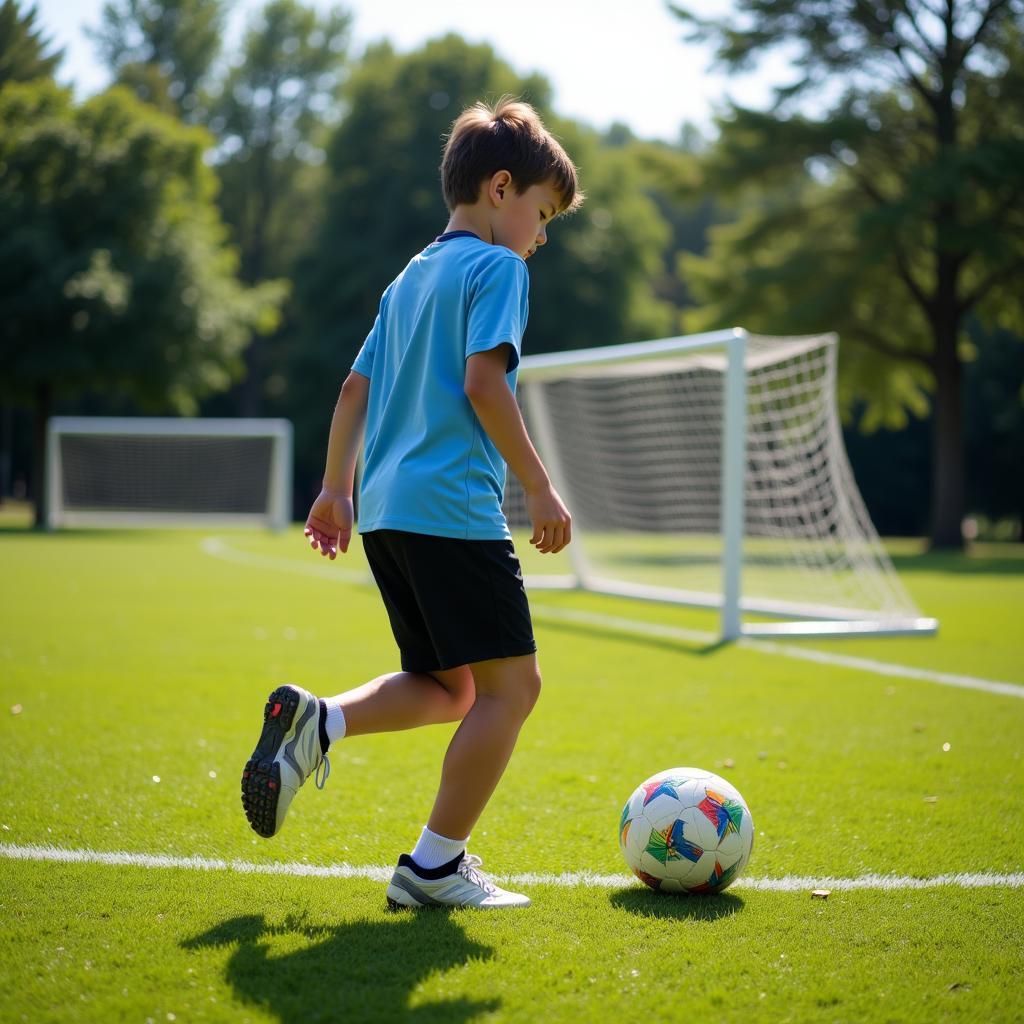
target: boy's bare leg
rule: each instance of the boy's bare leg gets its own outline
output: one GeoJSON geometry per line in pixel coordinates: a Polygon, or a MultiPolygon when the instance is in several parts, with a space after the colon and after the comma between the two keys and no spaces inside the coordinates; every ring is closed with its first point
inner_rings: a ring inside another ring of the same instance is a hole
{"type": "Polygon", "coordinates": [[[452,739],[444,760],[440,787],[428,824],[430,830],[438,835],[455,839],[469,835],[503,774],[522,726],[539,696],[541,681],[536,655],[480,661],[470,666],[476,694],[475,700],[452,739]]]}
{"type": "Polygon", "coordinates": [[[345,716],[345,736],[409,729],[423,725],[456,721],[462,718],[473,705],[475,693],[473,676],[468,666],[429,673],[397,672],[381,676],[327,701],[340,704],[345,716]]]}

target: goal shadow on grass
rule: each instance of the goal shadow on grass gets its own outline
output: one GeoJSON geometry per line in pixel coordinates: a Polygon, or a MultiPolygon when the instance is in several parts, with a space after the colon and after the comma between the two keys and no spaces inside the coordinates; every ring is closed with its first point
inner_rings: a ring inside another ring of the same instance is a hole
{"type": "MultiPolygon", "coordinates": [[[[593,639],[616,639],[674,653],[700,657],[707,656],[732,646],[732,642],[719,639],[704,641],[649,635],[614,625],[597,624],[591,625],[587,623],[561,619],[538,612],[533,615],[534,621],[547,629],[568,633],[593,639]]],[[[643,622],[638,620],[638,625],[642,626],[643,622]]]]}
{"type": "Polygon", "coordinates": [[[476,1000],[460,997],[409,1006],[410,995],[426,977],[494,956],[494,950],[469,939],[453,913],[440,909],[423,912],[396,913],[383,920],[357,920],[334,925],[313,924],[304,918],[287,917],[279,923],[268,922],[262,914],[235,916],[182,943],[182,948],[198,951],[231,946],[223,976],[242,1002],[259,1007],[286,1024],[313,1021],[403,1020],[423,1024],[461,1024],[500,1009],[501,999],[476,1000]]]}
{"type": "Polygon", "coordinates": [[[646,888],[630,887],[611,893],[609,900],[613,907],[624,910],[641,917],[679,920],[712,921],[732,916],[743,910],[744,902],[740,896],[729,892],[711,895],[705,894],[688,895],[684,894],[659,893],[646,888]]]}

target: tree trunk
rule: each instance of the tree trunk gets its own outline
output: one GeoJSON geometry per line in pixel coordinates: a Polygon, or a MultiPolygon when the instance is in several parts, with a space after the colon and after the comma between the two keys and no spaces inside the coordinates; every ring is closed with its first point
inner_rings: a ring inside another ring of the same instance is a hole
{"type": "MultiPolygon", "coordinates": [[[[964,256],[943,245],[943,236],[959,228],[957,194],[947,186],[937,202],[934,220],[936,285],[930,318],[934,340],[935,403],[932,439],[932,509],[931,548],[962,550],[964,545],[962,527],[966,506],[962,370],[957,349],[962,313],[958,308],[959,276],[964,256]]],[[[940,157],[946,158],[955,151],[958,135],[957,116],[953,98],[957,69],[957,48],[959,44],[954,32],[954,0],[947,0],[945,48],[940,63],[942,88],[936,96],[936,140],[940,157]]]]}
{"type": "Polygon", "coordinates": [[[932,491],[931,500],[932,518],[930,544],[932,549],[963,549],[962,523],[965,513],[965,449],[963,431],[962,369],[956,349],[958,325],[954,318],[935,323],[935,399],[932,426],[932,491]]]}
{"type": "Polygon", "coordinates": [[[0,405],[0,504],[2,504],[11,493],[11,483],[13,460],[13,408],[9,405],[0,405]]]}
{"type": "MultiPolygon", "coordinates": [[[[254,153],[255,179],[253,186],[255,211],[243,242],[242,265],[242,277],[249,285],[256,285],[264,278],[266,263],[266,232],[274,201],[271,177],[271,151],[269,142],[254,153]]],[[[247,374],[239,387],[238,414],[245,417],[260,417],[263,413],[263,394],[266,372],[266,339],[254,333],[243,354],[247,374]]]]}
{"type": "Polygon", "coordinates": [[[46,495],[46,457],[47,427],[51,412],[53,397],[52,384],[41,382],[36,386],[33,416],[33,448],[30,496],[35,508],[34,524],[37,529],[45,528],[46,495]]]}
{"type": "Polygon", "coordinates": [[[249,418],[261,417],[263,411],[262,400],[264,371],[263,348],[264,339],[254,333],[243,353],[245,369],[245,378],[239,383],[237,409],[239,416],[249,418]]]}

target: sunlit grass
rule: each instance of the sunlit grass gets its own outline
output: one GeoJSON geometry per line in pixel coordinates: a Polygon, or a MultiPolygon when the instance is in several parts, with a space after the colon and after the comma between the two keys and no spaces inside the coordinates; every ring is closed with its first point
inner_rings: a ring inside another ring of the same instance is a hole
{"type": "MultiPolygon", "coordinates": [[[[828,901],[740,889],[716,900],[679,902],[633,887],[611,891],[537,886],[532,910],[512,916],[389,916],[379,883],[2,861],[4,1020],[168,1020],[402,1019],[409,1007],[423,1020],[642,1020],[665,1011],[745,1020],[769,1007],[772,1019],[1008,1019],[1018,999],[1024,907],[1021,890],[834,893],[828,901]]],[[[332,753],[334,770],[325,791],[303,790],[280,837],[266,842],[248,830],[238,796],[238,774],[255,741],[266,692],[289,678],[327,695],[395,666],[393,642],[375,589],[350,577],[365,568],[359,549],[333,565],[308,552],[297,529],[285,535],[224,534],[225,550],[250,562],[212,557],[197,533],[0,534],[0,725],[6,796],[0,816],[2,842],[283,862],[389,864],[410,847],[428,812],[450,726],[341,742],[332,753]]],[[[746,796],[758,828],[750,876],[1020,872],[1024,807],[1024,701],[767,655],[753,649],[631,636],[554,614],[566,610],[715,630],[713,614],[572,593],[535,592],[533,599],[545,688],[502,785],[473,836],[473,847],[496,872],[625,871],[615,836],[620,806],[638,782],[661,768],[694,764],[724,773],[746,796]]],[[[998,548],[952,558],[896,548],[899,571],[921,608],[943,620],[938,638],[814,643],[814,648],[1021,682],[1024,645],[1015,624],[1024,601],[1021,548],[998,548]]]]}

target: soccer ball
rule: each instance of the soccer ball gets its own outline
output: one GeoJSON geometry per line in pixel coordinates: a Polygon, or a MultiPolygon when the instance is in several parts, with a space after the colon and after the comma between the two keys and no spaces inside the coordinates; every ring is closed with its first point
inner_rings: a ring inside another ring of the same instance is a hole
{"type": "Polygon", "coordinates": [[[681,767],[664,771],[649,778],[636,789],[625,805],[619,827],[620,848],[632,872],[651,888],[665,892],[716,893],[723,891],[740,875],[749,860],[753,841],[753,824],[749,809],[739,792],[721,777],[702,769],[681,767]]]}

